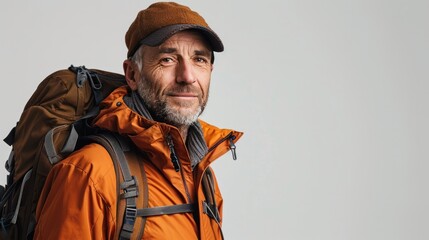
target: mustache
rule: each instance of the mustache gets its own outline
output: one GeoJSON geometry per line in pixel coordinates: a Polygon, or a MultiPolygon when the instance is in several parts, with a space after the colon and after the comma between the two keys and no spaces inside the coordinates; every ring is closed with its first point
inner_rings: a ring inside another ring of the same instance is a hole
{"type": "Polygon", "coordinates": [[[170,88],[167,89],[166,93],[169,94],[174,94],[185,93],[194,94],[200,96],[202,95],[201,91],[198,87],[186,85],[187,86],[174,86],[170,88]]]}

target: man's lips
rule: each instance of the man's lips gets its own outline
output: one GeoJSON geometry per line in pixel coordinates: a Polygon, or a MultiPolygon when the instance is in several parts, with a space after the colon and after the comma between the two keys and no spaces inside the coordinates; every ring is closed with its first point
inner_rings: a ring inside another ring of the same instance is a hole
{"type": "Polygon", "coordinates": [[[198,94],[192,93],[170,93],[167,95],[173,97],[188,98],[193,98],[198,97],[198,94]]]}

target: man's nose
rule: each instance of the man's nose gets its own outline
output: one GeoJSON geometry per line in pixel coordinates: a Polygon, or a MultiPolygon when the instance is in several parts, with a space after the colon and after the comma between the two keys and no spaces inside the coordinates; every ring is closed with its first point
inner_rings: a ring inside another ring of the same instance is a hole
{"type": "Polygon", "coordinates": [[[193,66],[191,61],[189,60],[182,60],[178,65],[176,75],[176,80],[178,83],[189,84],[195,83],[197,79],[196,78],[194,70],[194,66],[193,66]]]}

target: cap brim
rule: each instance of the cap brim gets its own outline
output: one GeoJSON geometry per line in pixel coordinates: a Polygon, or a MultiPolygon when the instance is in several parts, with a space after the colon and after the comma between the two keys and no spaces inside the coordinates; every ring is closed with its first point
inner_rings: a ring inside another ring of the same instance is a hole
{"type": "Polygon", "coordinates": [[[223,44],[219,37],[211,29],[203,27],[199,25],[187,24],[175,24],[177,25],[172,25],[164,27],[155,31],[145,38],[141,40],[134,50],[133,53],[142,45],[157,46],[161,44],[170,37],[174,34],[181,31],[190,29],[194,29],[200,31],[205,37],[211,45],[213,51],[218,52],[223,52],[224,48],[223,44]]]}

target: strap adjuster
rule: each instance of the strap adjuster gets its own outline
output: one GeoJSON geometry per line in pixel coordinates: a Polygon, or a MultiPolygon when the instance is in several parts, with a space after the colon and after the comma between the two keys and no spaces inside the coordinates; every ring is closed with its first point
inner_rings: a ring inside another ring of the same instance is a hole
{"type": "Polygon", "coordinates": [[[125,231],[131,234],[133,231],[134,225],[137,215],[137,210],[135,206],[131,206],[133,207],[127,207],[125,210],[124,220],[122,229],[121,234],[122,236],[122,232],[125,231]]]}
{"type": "Polygon", "coordinates": [[[131,176],[131,179],[122,183],[121,184],[120,188],[124,191],[120,196],[122,199],[127,198],[137,197],[139,193],[138,190],[137,179],[136,181],[135,176],[131,176]]]}

